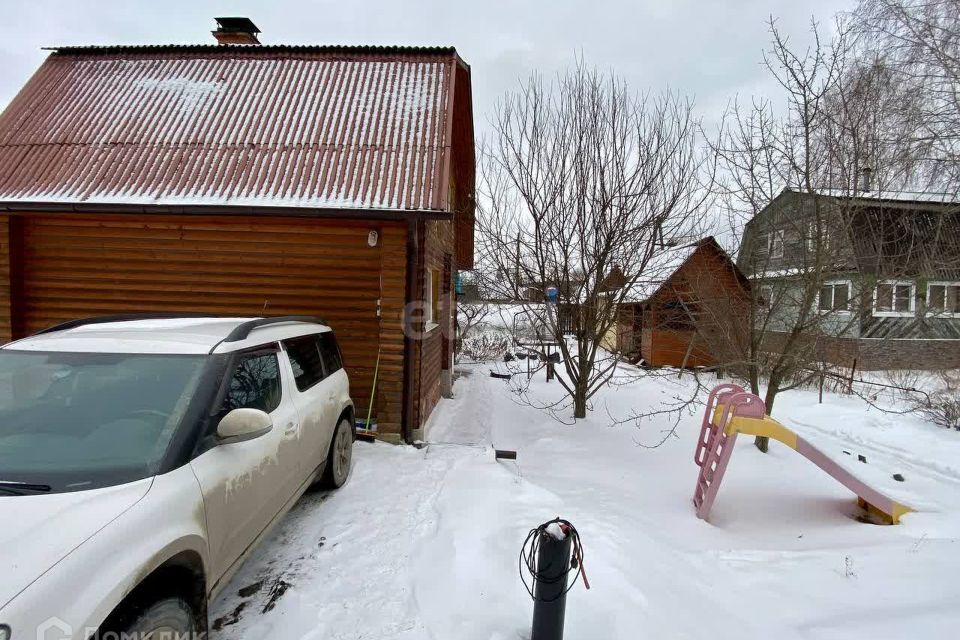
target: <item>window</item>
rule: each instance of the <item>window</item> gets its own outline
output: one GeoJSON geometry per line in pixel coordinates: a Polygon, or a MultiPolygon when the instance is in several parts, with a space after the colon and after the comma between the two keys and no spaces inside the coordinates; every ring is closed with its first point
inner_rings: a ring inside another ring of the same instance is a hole
{"type": "Polygon", "coordinates": [[[223,413],[238,408],[255,408],[270,413],[279,406],[281,397],[281,386],[277,354],[260,352],[242,356],[232,375],[222,408],[223,413]]]}
{"type": "Polygon", "coordinates": [[[301,392],[308,389],[323,379],[324,375],[323,361],[318,343],[318,335],[314,334],[290,339],[283,342],[292,367],[297,388],[301,392]]]}
{"type": "Polygon", "coordinates": [[[849,281],[825,282],[820,288],[818,296],[818,309],[823,312],[849,312],[850,308],[850,291],[851,287],[849,281]]]}
{"type": "Polygon", "coordinates": [[[956,316],[960,316],[960,283],[956,282],[930,282],[927,286],[927,310],[937,315],[956,316]]]}
{"type": "Polygon", "coordinates": [[[767,234],[767,248],[769,257],[776,258],[782,258],[784,254],[784,230],[775,230],[767,234]]]}
{"type": "MultiPolygon", "coordinates": [[[[815,219],[807,224],[807,232],[806,245],[808,252],[816,252],[818,236],[817,229],[817,223],[815,219]]],[[[825,222],[822,222],[819,237],[821,241],[821,245],[823,252],[828,252],[832,248],[831,243],[831,233],[825,222]]]]}
{"type": "Polygon", "coordinates": [[[69,492],[122,484],[157,474],[169,445],[191,420],[187,410],[207,372],[207,355],[176,355],[109,353],[73,353],[14,351],[0,350],[0,466],[4,479],[49,485],[52,492],[69,492]]]}
{"type": "Polygon", "coordinates": [[[440,272],[435,269],[428,269],[427,272],[425,297],[424,302],[424,320],[427,330],[431,329],[436,326],[439,320],[440,278],[440,272]]]}
{"type": "Polygon", "coordinates": [[[326,332],[319,335],[319,348],[325,371],[325,375],[329,376],[342,368],[342,358],[340,350],[333,332],[326,332]]]}
{"type": "Polygon", "coordinates": [[[907,281],[883,281],[877,284],[874,301],[874,316],[910,316],[914,315],[915,295],[915,284],[907,281]]]}
{"type": "Polygon", "coordinates": [[[757,306],[763,308],[767,308],[771,306],[773,294],[773,289],[771,285],[761,285],[759,288],[759,296],[757,300],[757,306]]]}

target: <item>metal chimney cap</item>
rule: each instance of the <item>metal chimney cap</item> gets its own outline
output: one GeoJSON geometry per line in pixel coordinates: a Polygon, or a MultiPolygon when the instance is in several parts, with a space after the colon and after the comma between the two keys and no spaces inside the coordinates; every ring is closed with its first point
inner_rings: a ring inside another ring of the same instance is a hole
{"type": "Polygon", "coordinates": [[[257,26],[247,17],[217,17],[215,20],[218,26],[218,31],[224,32],[245,33],[257,34],[261,32],[257,26]]]}

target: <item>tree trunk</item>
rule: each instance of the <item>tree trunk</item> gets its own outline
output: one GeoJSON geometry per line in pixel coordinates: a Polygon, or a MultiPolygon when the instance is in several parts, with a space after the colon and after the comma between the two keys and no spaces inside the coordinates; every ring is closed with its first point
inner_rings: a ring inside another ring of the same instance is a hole
{"type": "Polygon", "coordinates": [[[751,393],[755,395],[759,396],[760,390],[759,380],[760,376],[759,372],[759,368],[756,364],[751,364],[749,368],[750,382],[751,393]]]}
{"type": "MultiPolygon", "coordinates": [[[[772,411],[773,404],[779,388],[779,382],[772,378],[768,386],[764,401],[767,415],[769,415],[772,411]]],[[[768,451],[769,443],[769,437],[757,436],[755,439],[755,446],[761,451],[765,453],[768,451]]]]}
{"type": "Polygon", "coordinates": [[[586,389],[580,389],[579,386],[575,388],[574,399],[574,419],[582,419],[586,417],[586,389]]]}

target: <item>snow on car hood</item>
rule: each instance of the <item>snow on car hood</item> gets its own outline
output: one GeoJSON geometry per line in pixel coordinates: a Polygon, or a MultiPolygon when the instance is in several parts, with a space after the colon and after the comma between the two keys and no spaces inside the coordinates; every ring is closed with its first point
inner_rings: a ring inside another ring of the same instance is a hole
{"type": "Polygon", "coordinates": [[[0,496],[0,577],[0,610],[18,594],[77,547],[131,507],[145,495],[153,480],[149,478],[140,481],[94,490],[43,495],[13,496],[0,496]]]}

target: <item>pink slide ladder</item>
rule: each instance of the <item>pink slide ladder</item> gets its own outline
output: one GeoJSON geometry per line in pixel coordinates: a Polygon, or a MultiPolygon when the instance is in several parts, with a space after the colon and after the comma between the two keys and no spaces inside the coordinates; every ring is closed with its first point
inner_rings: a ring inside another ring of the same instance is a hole
{"type": "Polygon", "coordinates": [[[765,414],[765,405],[757,396],[745,392],[742,387],[732,384],[720,384],[709,393],[694,458],[695,463],[700,467],[693,500],[698,518],[706,519],[710,512],[735,444],[738,433],[727,435],[724,428],[732,417],[736,415],[762,418],[765,414]],[[723,411],[718,421],[714,420],[718,403],[723,406],[723,411]]]}
{"type": "Polygon", "coordinates": [[[708,517],[717,494],[742,424],[730,425],[735,417],[760,419],[769,430],[769,436],[782,441],[856,494],[860,505],[871,519],[888,524],[897,524],[901,516],[913,510],[863,481],[814,445],[766,415],[764,401],[735,384],[720,384],[709,393],[694,457],[699,469],[693,500],[698,518],[704,519],[708,517]]]}

